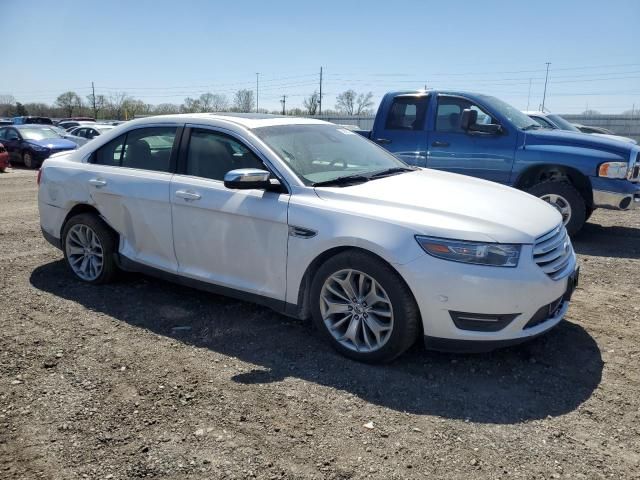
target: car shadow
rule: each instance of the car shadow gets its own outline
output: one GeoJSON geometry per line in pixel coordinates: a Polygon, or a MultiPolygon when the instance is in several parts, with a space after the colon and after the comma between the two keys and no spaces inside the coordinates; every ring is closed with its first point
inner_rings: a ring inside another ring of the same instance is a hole
{"type": "Polygon", "coordinates": [[[573,246],[576,252],[583,255],[619,258],[630,258],[635,259],[640,258],[640,229],[622,226],[605,226],[593,223],[586,223],[580,233],[572,239],[573,246]]]}
{"type": "Polygon", "coordinates": [[[445,354],[425,351],[420,342],[396,361],[387,365],[366,365],[345,358],[334,352],[307,323],[285,317],[263,307],[195,290],[136,274],[123,274],[119,282],[101,286],[91,286],[76,280],[60,260],[37,267],[29,279],[35,288],[50,293],[139,328],[143,328],[187,344],[207,349],[256,365],[251,371],[236,375],[231,380],[244,384],[278,382],[287,377],[294,377],[355,395],[365,401],[397,411],[488,423],[507,424],[561,415],[574,410],[590,397],[601,381],[603,364],[598,345],[580,325],[566,321],[541,338],[520,346],[480,355],[445,354]]]}

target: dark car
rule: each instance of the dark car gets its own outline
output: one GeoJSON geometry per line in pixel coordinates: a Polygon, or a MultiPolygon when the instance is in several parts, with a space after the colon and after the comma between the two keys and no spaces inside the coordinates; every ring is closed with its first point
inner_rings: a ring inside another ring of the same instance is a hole
{"type": "Polygon", "coordinates": [[[51,127],[44,125],[28,125],[14,125],[0,128],[0,141],[5,147],[9,155],[9,160],[13,162],[22,162],[28,168],[39,168],[44,160],[54,153],[69,150],[77,149],[77,144],[64,138],[55,130],[51,127]]]}
{"type": "Polygon", "coordinates": [[[30,124],[53,125],[53,121],[48,117],[30,116],[22,116],[18,117],[13,117],[13,124],[17,125],[30,124]]]}

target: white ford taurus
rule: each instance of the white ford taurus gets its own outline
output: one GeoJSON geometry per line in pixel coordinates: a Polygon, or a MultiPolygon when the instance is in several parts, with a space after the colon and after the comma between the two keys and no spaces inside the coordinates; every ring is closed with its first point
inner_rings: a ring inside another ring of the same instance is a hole
{"type": "Polygon", "coordinates": [[[448,350],[487,350],[532,338],[554,327],[564,316],[577,280],[576,257],[557,210],[533,196],[501,185],[454,174],[410,167],[360,135],[333,124],[311,119],[229,114],[197,114],[146,118],[124,124],[76,150],[49,158],[40,170],[39,207],[44,237],[61,249],[72,272],[82,281],[97,284],[112,280],[118,269],[144,272],[211,291],[263,304],[285,314],[301,318],[311,317],[333,346],[346,355],[362,361],[389,361],[403,352],[422,334],[429,348],[448,350]]]}

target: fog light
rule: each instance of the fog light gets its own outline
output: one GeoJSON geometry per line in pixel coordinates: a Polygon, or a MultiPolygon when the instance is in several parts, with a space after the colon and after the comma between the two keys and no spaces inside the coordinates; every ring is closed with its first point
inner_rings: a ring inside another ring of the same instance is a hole
{"type": "Polygon", "coordinates": [[[456,327],[462,330],[489,332],[495,332],[503,329],[520,314],[482,314],[462,312],[450,311],[450,315],[456,327]]]}

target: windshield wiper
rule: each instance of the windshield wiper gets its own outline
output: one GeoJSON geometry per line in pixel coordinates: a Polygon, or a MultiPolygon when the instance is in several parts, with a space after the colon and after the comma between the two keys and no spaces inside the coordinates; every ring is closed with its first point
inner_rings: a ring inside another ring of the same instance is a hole
{"type": "Polygon", "coordinates": [[[398,174],[418,170],[414,167],[393,167],[380,171],[379,171],[369,175],[369,179],[375,179],[384,177],[398,174]]]}
{"type": "Polygon", "coordinates": [[[369,177],[361,174],[353,174],[355,175],[344,176],[335,178],[335,179],[312,183],[312,187],[327,186],[343,186],[361,183],[365,183],[371,179],[369,177]]]}
{"type": "Polygon", "coordinates": [[[532,129],[539,129],[543,128],[541,125],[537,124],[531,124],[522,128],[523,131],[526,131],[532,129]]]}

